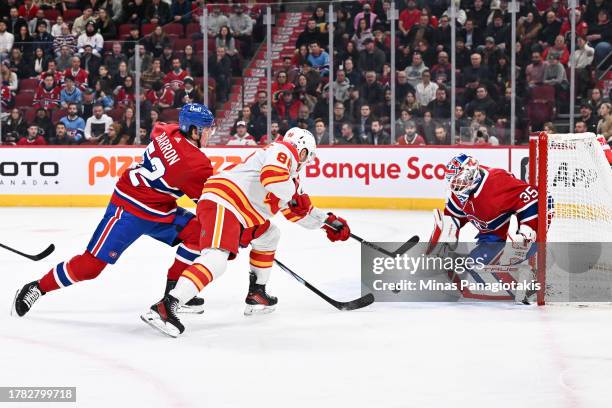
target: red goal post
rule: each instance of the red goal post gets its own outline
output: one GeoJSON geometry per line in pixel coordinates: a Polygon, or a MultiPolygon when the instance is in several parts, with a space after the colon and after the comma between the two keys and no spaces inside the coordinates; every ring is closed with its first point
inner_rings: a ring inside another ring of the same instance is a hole
{"type": "MultiPolygon", "coordinates": [[[[553,274],[551,267],[551,250],[555,249],[557,253],[563,248],[582,250],[577,243],[600,243],[612,241],[612,173],[601,142],[595,134],[549,134],[542,132],[530,136],[529,155],[529,183],[537,187],[539,196],[538,210],[537,259],[532,265],[537,269],[536,277],[542,288],[537,294],[537,304],[544,305],[551,291],[561,295],[563,287],[569,292],[576,275],[575,266],[571,261],[562,267],[558,266],[553,274]],[[564,244],[551,244],[552,241],[564,244]]],[[[609,265],[600,257],[585,266],[596,282],[598,278],[597,274],[612,271],[609,265]]],[[[588,284],[580,282],[581,287],[588,289],[588,284]]],[[[571,258],[571,252],[566,257],[571,258]]]]}

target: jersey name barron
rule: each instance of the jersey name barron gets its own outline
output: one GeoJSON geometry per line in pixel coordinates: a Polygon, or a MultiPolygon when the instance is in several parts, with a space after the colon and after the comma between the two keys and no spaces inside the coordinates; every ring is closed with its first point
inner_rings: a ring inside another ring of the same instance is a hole
{"type": "Polygon", "coordinates": [[[473,193],[462,203],[452,192],[446,202],[445,214],[454,217],[459,220],[461,226],[469,221],[478,229],[481,234],[494,234],[505,240],[508,232],[510,218],[513,214],[517,217],[519,224],[527,224],[537,232],[537,190],[530,185],[516,178],[510,173],[505,170],[480,166],[483,176],[481,181],[473,193]]]}
{"type": "Polygon", "coordinates": [[[177,207],[176,200],[185,194],[193,200],[198,199],[204,183],[212,173],[212,165],[204,153],[182,136],[177,124],[158,123],[153,130],[151,136],[151,142],[146,148],[142,162],[122,175],[116,185],[111,201],[118,206],[122,206],[132,213],[144,219],[160,222],[173,222],[177,207]]]}

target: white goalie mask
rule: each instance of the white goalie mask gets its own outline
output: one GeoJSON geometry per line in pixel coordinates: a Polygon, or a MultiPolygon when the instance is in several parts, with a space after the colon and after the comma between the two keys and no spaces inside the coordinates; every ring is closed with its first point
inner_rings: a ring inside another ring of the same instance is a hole
{"type": "Polygon", "coordinates": [[[298,153],[298,157],[300,160],[298,164],[297,171],[299,171],[306,165],[313,161],[316,156],[316,142],[314,137],[310,131],[296,127],[295,127],[288,130],[284,136],[283,141],[292,144],[296,149],[298,153]],[[302,158],[302,151],[306,148],[306,153],[304,158],[302,158]]]}
{"type": "Polygon", "coordinates": [[[479,162],[474,158],[465,154],[460,154],[452,159],[446,166],[445,175],[451,191],[462,201],[466,199],[469,195],[478,185],[482,179],[479,162]]]}

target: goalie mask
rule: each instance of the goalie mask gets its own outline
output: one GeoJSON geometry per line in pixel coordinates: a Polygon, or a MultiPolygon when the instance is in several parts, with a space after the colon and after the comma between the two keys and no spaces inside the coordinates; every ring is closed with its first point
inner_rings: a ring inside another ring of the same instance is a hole
{"type": "Polygon", "coordinates": [[[474,158],[465,154],[460,154],[452,159],[447,165],[445,173],[447,182],[449,183],[450,190],[463,202],[478,185],[482,178],[478,161],[474,158]]]}

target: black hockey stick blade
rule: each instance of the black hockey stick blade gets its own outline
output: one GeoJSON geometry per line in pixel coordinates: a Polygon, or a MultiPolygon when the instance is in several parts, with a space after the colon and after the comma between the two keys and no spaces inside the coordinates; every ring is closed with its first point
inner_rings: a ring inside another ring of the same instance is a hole
{"type": "MultiPolygon", "coordinates": [[[[401,255],[408,251],[415,245],[419,242],[420,239],[416,234],[398,248],[397,250],[392,252],[385,249],[354,234],[350,232],[350,237],[356,240],[362,244],[367,246],[377,251],[390,257],[394,257],[397,255],[401,255]]],[[[326,225],[331,228],[337,229],[341,227],[341,224],[327,223],[326,221],[326,225]]]]}
{"type": "Polygon", "coordinates": [[[371,304],[375,301],[373,294],[369,293],[366,295],[348,302],[341,302],[333,299],[328,296],[312,285],[275,258],[276,264],[283,270],[289,274],[299,282],[330,304],[339,310],[344,311],[349,311],[359,309],[367,306],[371,304]]]}
{"type": "Polygon", "coordinates": [[[401,255],[408,251],[415,245],[419,242],[419,238],[416,234],[403,244],[395,251],[391,252],[371,242],[367,241],[362,238],[351,233],[350,236],[360,242],[360,243],[373,249],[390,257],[394,257],[397,255],[401,255]]]}
{"type": "Polygon", "coordinates": [[[34,255],[29,255],[10,247],[0,243],[0,247],[15,253],[29,259],[34,261],[38,261],[43,259],[50,255],[55,249],[55,248],[54,244],[50,244],[46,249],[38,254],[34,255]]]}

